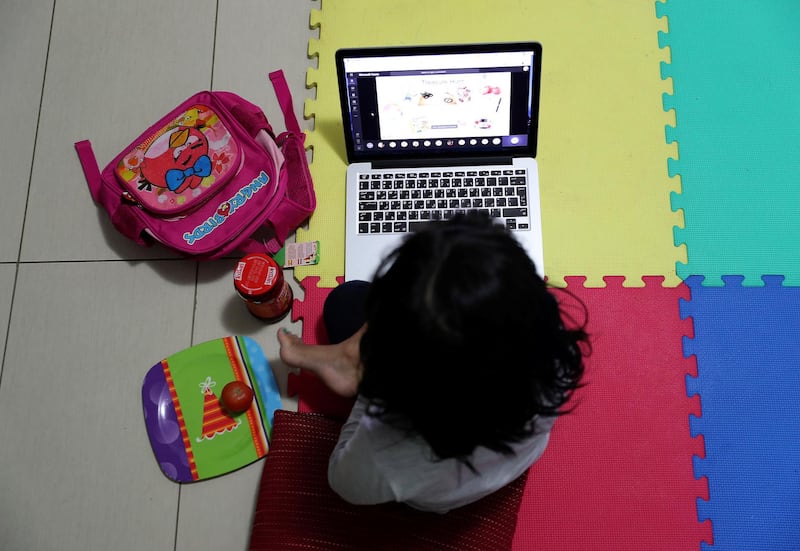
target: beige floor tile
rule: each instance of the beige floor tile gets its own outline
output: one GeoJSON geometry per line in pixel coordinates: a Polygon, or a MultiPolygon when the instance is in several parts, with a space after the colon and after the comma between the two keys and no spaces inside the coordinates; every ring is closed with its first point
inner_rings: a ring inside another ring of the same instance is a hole
{"type": "Polygon", "coordinates": [[[17,261],[30,175],[46,61],[53,1],[30,2],[26,0],[4,0],[0,13],[0,68],[2,75],[0,82],[0,104],[5,106],[0,123],[0,131],[4,137],[3,146],[0,150],[0,164],[3,168],[0,183],[3,197],[0,207],[0,262],[17,261]]]}
{"type": "MultiPolygon", "coordinates": [[[[251,317],[232,289],[232,268],[236,257],[197,265],[160,248],[142,249],[117,233],[104,213],[94,206],[72,144],[79,139],[91,139],[101,168],[160,116],[194,92],[210,88],[231,90],[260,105],[279,131],[285,126],[267,74],[283,68],[294,98],[295,113],[304,129],[313,124],[302,119],[304,99],[314,94],[305,88],[308,39],[317,32],[308,29],[309,11],[320,3],[310,0],[178,0],[166,3],[153,0],[74,0],[54,3],[13,0],[0,9],[0,70],[9,77],[0,82],[0,99],[17,106],[4,120],[20,139],[0,153],[5,168],[0,183],[5,197],[0,204],[0,337],[8,340],[0,381],[0,550],[246,549],[263,460],[217,479],[179,486],[161,474],[147,439],[141,406],[141,384],[146,371],[160,359],[193,344],[231,334],[251,336],[261,344],[279,381],[284,409],[296,409],[296,399],[286,396],[287,368],[280,362],[275,334],[283,325],[300,333],[300,321],[267,325],[251,317]],[[22,260],[14,289],[18,255],[22,260]]],[[[288,273],[297,299],[303,292],[288,273]]]]}
{"type": "Polygon", "coordinates": [[[261,106],[277,132],[285,129],[283,118],[268,77],[269,72],[283,70],[293,97],[294,109],[301,128],[308,129],[313,128],[313,123],[303,119],[304,99],[313,97],[314,91],[306,88],[306,70],[317,62],[307,57],[309,39],[317,33],[309,28],[309,13],[312,8],[320,6],[318,2],[295,0],[229,0],[220,4],[218,20],[213,81],[214,89],[232,91],[261,106]]]}
{"type": "Polygon", "coordinates": [[[162,249],[143,249],[124,238],[113,229],[106,215],[94,206],[73,147],[75,141],[90,139],[101,168],[150,125],[193,93],[211,87],[216,1],[183,0],[168,2],[153,0],[75,0],[57,3],[44,89],[36,157],[34,161],[22,252],[22,260],[69,260],[170,257],[162,249]]]}
{"type": "MultiPolygon", "coordinates": [[[[16,269],[16,264],[0,264],[0,351],[4,350],[5,346],[9,315],[11,307],[14,285],[16,269]]],[[[2,382],[2,364],[0,364],[0,385],[2,382]]],[[[0,361],[2,361],[2,352],[0,352],[0,361]]]]}
{"type": "Polygon", "coordinates": [[[0,395],[0,540],[6,550],[108,550],[169,549],[173,548],[178,502],[178,487],[165,479],[152,455],[143,420],[140,389],[146,371],[169,352],[187,347],[191,338],[195,269],[193,263],[171,262],[133,264],[116,262],[112,263],[59,263],[25,264],[20,267],[0,395]]]}
{"type": "Polygon", "coordinates": [[[220,549],[242,551],[247,550],[258,488],[264,459],[235,472],[214,479],[183,485],[181,489],[180,516],[178,522],[176,551],[216,550],[220,549]]]}
{"type": "MultiPolygon", "coordinates": [[[[272,367],[280,387],[282,396],[286,398],[286,381],[287,369],[280,360],[276,334],[280,327],[285,327],[298,334],[302,327],[300,321],[291,322],[291,313],[280,322],[269,324],[259,320],[251,315],[242,300],[236,295],[233,285],[233,273],[236,263],[236,259],[227,259],[200,264],[198,274],[198,287],[196,301],[196,316],[194,324],[194,341],[198,343],[228,335],[243,335],[251,337],[259,343],[272,367]]],[[[291,278],[291,270],[285,270],[284,275],[291,285],[295,298],[301,300],[303,296],[303,289],[291,278]]],[[[296,409],[296,402],[292,399],[285,399],[282,406],[286,409],[296,409]]]]}
{"type": "MultiPolygon", "coordinates": [[[[178,550],[215,549],[247,549],[253,513],[263,464],[262,460],[237,471],[214,479],[185,485],[181,488],[181,501],[178,525],[178,550]]],[[[276,334],[280,327],[286,327],[297,333],[301,330],[300,322],[291,322],[291,314],[277,324],[266,324],[250,315],[245,305],[235,294],[233,287],[233,272],[236,261],[232,259],[205,263],[199,266],[194,331],[194,342],[198,343],[228,335],[245,335],[253,338],[260,344],[273,370],[281,390],[283,409],[297,409],[296,399],[286,394],[287,369],[279,358],[276,334]]],[[[296,299],[302,299],[302,289],[291,280],[296,299]]]]}

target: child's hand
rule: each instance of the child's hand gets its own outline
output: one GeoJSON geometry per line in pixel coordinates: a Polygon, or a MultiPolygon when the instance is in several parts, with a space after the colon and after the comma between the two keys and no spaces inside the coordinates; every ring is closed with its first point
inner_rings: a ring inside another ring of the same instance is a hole
{"type": "Polygon", "coordinates": [[[362,372],[359,344],[366,327],[365,325],[353,336],[339,344],[333,345],[307,345],[297,336],[284,329],[279,330],[277,335],[280,346],[280,358],[288,367],[303,369],[314,373],[335,393],[344,397],[353,397],[357,395],[362,372]]]}

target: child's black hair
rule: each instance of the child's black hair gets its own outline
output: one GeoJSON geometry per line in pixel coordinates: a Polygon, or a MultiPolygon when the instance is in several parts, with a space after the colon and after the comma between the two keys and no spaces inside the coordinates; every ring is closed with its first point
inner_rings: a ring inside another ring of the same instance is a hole
{"type": "Polygon", "coordinates": [[[364,372],[359,391],[369,402],[367,413],[397,427],[423,436],[439,459],[456,458],[468,464],[470,455],[478,445],[504,453],[512,453],[510,445],[533,434],[535,416],[558,416],[581,380],[584,371],[582,343],[588,341],[583,327],[565,328],[558,303],[530,259],[508,230],[482,215],[472,213],[434,224],[408,237],[401,246],[385,260],[372,282],[367,302],[367,329],[360,344],[364,372]]]}

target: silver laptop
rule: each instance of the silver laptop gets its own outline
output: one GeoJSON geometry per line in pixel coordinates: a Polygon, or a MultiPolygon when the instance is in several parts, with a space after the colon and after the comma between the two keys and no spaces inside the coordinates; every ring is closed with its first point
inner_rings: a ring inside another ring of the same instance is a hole
{"type": "Polygon", "coordinates": [[[336,61],[348,165],[346,187],[345,279],[371,280],[382,259],[402,242],[403,236],[425,224],[472,210],[485,211],[511,229],[534,262],[540,275],[544,275],[538,173],[536,156],[542,48],[538,42],[346,49],[336,51],[336,61]]]}

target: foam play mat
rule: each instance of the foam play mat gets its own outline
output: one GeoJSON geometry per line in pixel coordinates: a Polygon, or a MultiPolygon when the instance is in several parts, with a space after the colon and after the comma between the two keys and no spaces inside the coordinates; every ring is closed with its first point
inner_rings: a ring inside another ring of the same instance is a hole
{"type": "MultiPolygon", "coordinates": [[[[298,404],[298,411],[302,413],[322,412],[336,419],[347,419],[353,404],[353,400],[342,398],[331,393],[316,376],[305,371],[288,374],[288,394],[297,396],[298,404]]],[[[302,301],[295,299],[293,305],[291,316],[293,321],[303,320],[302,338],[304,342],[321,344],[329,342],[327,333],[322,318],[323,307],[325,300],[332,289],[319,286],[319,277],[309,276],[301,282],[304,297],[302,301]]]]}
{"type": "Polygon", "coordinates": [[[702,398],[702,415],[691,417],[692,432],[705,438],[705,458],[695,458],[695,473],[708,479],[709,499],[697,502],[700,519],[710,519],[714,525],[714,547],[703,547],[709,550],[770,549],[795,549],[800,541],[800,471],[797,466],[800,455],[800,350],[796,339],[800,331],[800,287],[784,287],[782,277],[762,277],[763,287],[743,286],[743,276],[724,276],[724,286],[703,286],[702,277],[690,278],[691,299],[682,301],[680,315],[693,321],[694,337],[686,339],[685,352],[697,358],[697,376],[687,378],[688,392],[702,398]]]}
{"type": "MultiPolygon", "coordinates": [[[[323,300],[343,275],[344,149],[333,57],[337,47],[532,40],[543,43],[539,164],[546,276],[555,287],[566,287],[588,305],[594,349],[577,410],[556,423],[549,448],[528,477],[513,549],[650,550],[785,550],[797,547],[800,482],[797,478],[799,398],[795,338],[800,326],[800,257],[795,250],[800,242],[800,150],[797,146],[800,130],[800,54],[794,44],[800,22],[800,4],[792,0],[757,2],[627,0],[616,2],[522,0],[421,2],[398,0],[371,10],[360,0],[311,0],[310,26],[320,34],[308,43],[312,66],[306,79],[317,95],[304,108],[316,122],[309,136],[319,207],[302,239],[330,243],[323,263],[295,270],[306,294],[294,317],[302,320],[305,342],[326,342],[320,322],[323,300]]],[[[346,415],[348,403],[333,398],[318,381],[302,373],[289,381],[303,411],[346,415]]]]}
{"type": "Polygon", "coordinates": [[[363,0],[326,0],[310,16],[311,26],[319,29],[319,39],[311,39],[308,53],[316,58],[317,66],[308,71],[307,84],[316,88],[316,98],[305,103],[306,116],[315,120],[308,142],[314,151],[311,169],[319,204],[307,231],[299,231],[298,241],[323,240],[326,253],[319,265],[296,269],[298,281],[309,275],[319,276],[321,287],[333,287],[343,270],[345,152],[334,60],[337,48],[361,46],[539,40],[543,45],[538,164],[543,227],[545,270],[551,281],[563,283],[564,275],[585,274],[589,285],[603,286],[602,275],[626,275],[626,285],[641,286],[644,275],[664,275],[668,285],[676,285],[675,262],[684,259],[683,250],[672,245],[672,228],[681,222],[680,214],[672,212],[668,199],[677,183],[665,173],[666,159],[675,149],[664,141],[664,126],[673,118],[662,110],[661,96],[670,86],[661,79],[657,62],[665,55],[658,46],[657,31],[663,28],[650,1],[603,2],[565,0],[557,2],[506,0],[494,1],[444,0],[428,3],[411,0],[394,0],[371,10],[363,0]]]}
{"type": "Polygon", "coordinates": [[[675,228],[675,245],[687,247],[687,261],[679,263],[676,271],[691,287],[691,300],[681,304],[682,315],[693,322],[694,338],[685,339],[684,354],[696,357],[699,375],[687,378],[688,394],[701,398],[701,414],[690,418],[692,433],[704,437],[706,458],[695,458],[695,476],[708,479],[709,499],[697,502],[698,518],[713,524],[713,541],[702,545],[702,549],[727,550],[755,549],[776,550],[795,549],[799,540],[797,512],[800,507],[800,484],[797,473],[798,442],[797,347],[794,343],[800,322],[800,305],[797,301],[800,267],[797,245],[800,240],[800,193],[796,175],[800,169],[800,112],[796,106],[800,90],[800,56],[793,43],[800,20],[800,4],[791,0],[774,0],[766,3],[670,0],[655,5],[659,16],[668,21],[668,32],[660,34],[660,43],[670,51],[670,63],[662,65],[662,74],[674,81],[674,94],[664,96],[664,107],[676,111],[676,126],[667,128],[667,140],[677,144],[679,155],[669,161],[669,172],[681,181],[681,193],[672,194],[672,208],[683,213],[685,224],[675,228]]]}
{"type": "MultiPolygon", "coordinates": [[[[514,550],[660,550],[667,551],[699,549],[700,541],[711,542],[711,522],[698,522],[694,503],[708,494],[706,479],[697,480],[692,472],[692,456],[704,454],[702,439],[690,437],[687,425],[689,413],[700,414],[699,399],[685,396],[685,375],[695,373],[694,363],[681,355],[680,342],[691,330],[691,323],[680,319],[678,304],[681,298],[689,298],[686,286],[662,287],[662,278],[648,278],[644,288],[624,288],[622,278],[606,278],[606,288],[585,288],[583,278],[569,278],[568,290],[585,304],[589,313],[587,329],[591,336],[592,350],[586,364],[585,386],[576,393],[573,412],[556,421],[546,453],[531,468],[514,541],[514,550]]],[[[567,293],[555,292],[565,310],[574,314],[575,305],[567,293]]]]}
{"type": "Polygon", "coordinates": [[[168,356],[153,366],[146,374],[142,389],[143,410],[147,432],[157,461],[165,476],[177,482],[191,482],[222,475],[247,465],[265,456],[268,452],[272,424],[275,411],[280,405],[280,397],[273,373],[259,345],[250,337],[226,337],[199,344],[168,356]],[[241,414],[233,415],[224,408],[219,397],[223,387],[233,381],[242,381],[254,391],[254,398],[248,409],[241,414]]]}
{"type": "Polygon", "coordinates": [[[800,50],[796,46],[797,29],[800,24],[800,4],[791,0],[772,0],[768,2],[743,2],[673,0],[657,5],[659,13],[669,18],[669,32],[660,37],[662,45],[671,49],[671,62],[663,66],[663,74],[674,81],[674,94],[665,98],[665,107],[676,110],[676,126],[667,130],[667,140],[678,144],[679,156],[669,162],[669,173],[681,177],[681,193],[673,194],[672,207],[683,212],[686,222],[675,230],[675,244],[687,246],[688,261],[677,266],[679,276],[703,275],[705,285],[722,285],[721,276],[737,274],[745,276],[744,285],[761,286],[761,275],[783,274],[788,285],[800,285],[800,255],[796,254],[800,236],[800,149],[800,109],[796,106],[800,91],[800,50]]]}

